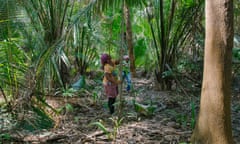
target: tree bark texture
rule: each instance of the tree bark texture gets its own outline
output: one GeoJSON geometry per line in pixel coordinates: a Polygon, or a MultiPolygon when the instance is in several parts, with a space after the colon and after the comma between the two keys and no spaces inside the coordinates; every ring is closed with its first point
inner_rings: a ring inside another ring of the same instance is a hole
{"type": "Polygon", "coordinates": [[[124,9],[126,26],[126,39],[128,50],[129,57],[130,61],[130,66],[131,76],[134,77],[135,77],[136,73],[135,64],[134,47],[133,46],[132,31],[131,20],[129,8],[127,4],[126,4],[124,9]]]}
{"type": "Polygon", "coordinates": [[[194,144],[233,144],[231,120],[231,68],[233,40],[233,0],[205,0],[206,27],[205,48],[204,61],[204,65],[203,80],[201,97],[200,108],[199,116],[194,130],[192,135],[191,142],[194,144]]]}

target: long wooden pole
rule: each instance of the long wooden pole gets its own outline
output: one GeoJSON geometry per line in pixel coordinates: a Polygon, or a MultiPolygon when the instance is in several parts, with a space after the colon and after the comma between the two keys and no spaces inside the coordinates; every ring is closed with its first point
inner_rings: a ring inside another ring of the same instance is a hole
{"type": "MultiPolygon", "coordinates": [[[[123,61],[122,63],[123,59],[123,55],[124,41],[124,8],[125,0],[123,0],[122,5],[122,14],[121,29],[121,45],[119,49],[120,58],[118,59],[120,60],[119,67],[119,73],[120,81],[124,80],[123,79],[122,77],[123,61]]],[[[120,100],[119,111],[118,115],[121,116],[123,107],[123,98],[122,94],[123,96],[122,89],[122,82],[119,86],[119,98],[120,100]]]]}

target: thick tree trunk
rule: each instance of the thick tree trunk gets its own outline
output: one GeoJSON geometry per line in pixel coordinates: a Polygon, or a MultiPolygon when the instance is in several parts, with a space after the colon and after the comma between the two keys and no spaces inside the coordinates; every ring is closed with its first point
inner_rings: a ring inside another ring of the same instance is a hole
{"type": "Polygon", "coordinates": [[[131,21],[129,8],[126,3],[124,10],[125,8],[125,14],[126,30],[126,39],[127,43],[128,51],[130,62],[130,66],[131,76],[134,77],[135,77],[136,74],[135,63],[134,50],[132,36],[132,30],[131,21]]]}
{"type": "Polygon", "coordinates": [[[205,47],[204,66],[203,81],[201,98],[200,107],[200,111],[198,119],[196,126],[192,135],[191,142],[194,144],[233,144],[231,121],[230,109],[231,101],[231,64],[233,41],[233,0],[206,0],[206,30],[205,47]]]}

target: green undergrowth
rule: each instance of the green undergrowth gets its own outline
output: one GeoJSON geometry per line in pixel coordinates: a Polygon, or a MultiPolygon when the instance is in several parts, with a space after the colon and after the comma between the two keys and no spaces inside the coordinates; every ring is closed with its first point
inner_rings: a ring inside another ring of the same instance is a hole
{"type": "Polygon", "coordinates": [[[26,130],[30,132],[33,132],[37,130],[50,129],[54,127],[54,122],[42,109],[38,108],[37,108],[33,106],[32,109],[30,116],[25,118],[22,120],[18,122],[17,127],[19,129],[21,129],[26,130]]]}

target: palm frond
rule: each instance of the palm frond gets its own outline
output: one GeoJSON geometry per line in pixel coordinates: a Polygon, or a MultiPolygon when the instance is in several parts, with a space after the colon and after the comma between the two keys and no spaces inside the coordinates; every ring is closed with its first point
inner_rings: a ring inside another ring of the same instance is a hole
{"type": "Polygon", "coordinates": [[[146,2],[146,0],[95,0],[95,6],[96,6],[95,8],[97,12],[102,12],[107,10],[108,9],[117,10],[121,10],[122,8],[122,3],[124,2],[129,6],[142,6],[144,2],[145,4],[146,2]]]}
{"type": "Polygon", "coordinates": [[[152,0],[145,4],[148,17],[148,20],[152,35],[154,44],[155,54],[157,58],[157,78],[160,83],[164,83],[164,79],[162,77],[163,72],[167,70],[166,67],[166,63],[174,67],[177,61],[177,55],[182,49],[186,43],[186,41],[190,34],[193,29],[191,25],[192,25],[193,18],[199,15],[202,6],[203,0],[197,1],[181,1],[173,0],[169,1],[163,0],[152,0]]]}

